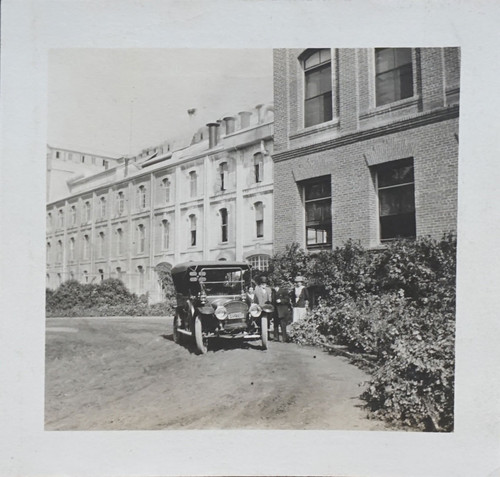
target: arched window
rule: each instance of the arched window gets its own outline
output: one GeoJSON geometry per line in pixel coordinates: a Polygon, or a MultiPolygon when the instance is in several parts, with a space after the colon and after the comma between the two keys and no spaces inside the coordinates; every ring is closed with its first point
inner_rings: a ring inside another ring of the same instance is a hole
{"type": "Polygon", "coordinates": [[[88,235],[84,235],[83,239],[83,243],[82,248],[83,248],[82,253],[82,257],[84,260],[88,260],[89,258],[89,250],[90,248],[89,237],[88,235]]]}
{"type": "Polygon", "coordinates": [[[248,262],[252,267],[261,271],[267,271],[269,267],[269,255],[263,254],[256,254],[258,255],[253,255],[248,257],[247,260],[248,262]]]}
{"type": "Polygon", "coordinates": [[[72,271],[70,271],[70,280],[74,280],[74,272],[72,271]]]}
{"type": "Polygon", "coordinates": [[[98,271],[101,283],[103,281],[105,277],[104,276],[104,271],[103,269],[99,269],[98,271]]]}
{"type": "Polygon", "coordinates": [[[375,48],[375,75],[376,105],[378,106],[387,104],[413,96],[413,79],[412,48],[375,48]]]}
{"type": "Polygon", "coordinates": [[[77,206],[73,205],[70,210],[70,216],[71,226],[75,226],[77,221],[77,214],[76,207],[77,206]]]}
{"type": "Polygon", "coordinates": [[[52,214],[49,212],[47,215],[47,221],[46,225],[47,231],[51,231],[53,225],[52,218],[52,214]]]}
{"type": "Polygon", "coordinates": [[[57,263],[61,263],[62,262],[63,252],[63,245],[61,240],[60,239],[57,243],[57,252],[56,261],[57,263]]]}
{"type": "Polygon", "coordinates": [[[171,184],[169,179],[168,178],[164,178],[162,182],[163,194],[165,202],[165,203],[169,203],[170,201],[170,194],[171,184]]]}
{"type": "Polygon", "coordinates": [[[64,226],[64,213],[63,209],[60,209],[58,215],[58,226],[59,228],[63,228],[64,226]]]}
{"type": "Polygon", "coordinates": [[[228,183],[227,185],[228,166],[227,162],[224,162],[219,165],[220,190],[223,191],[227,189],[228,183]]]}
{"type": "Polygon", "coordinates": [[[143,224],[139,224],[137,229],[138,231],[138,253],[144,253],[145,251],[145,242],[146,238],[145,231],[145,227],[143,224]]]}
{"type": "Polygon", "coordinates": [[[105,219],[106,217],[106,199],[105,197],[101,197],[100,200],[100,217],[101,219],[105,219]]]}
{"type": "Polygon", "coordinates": [[[140,265],[137,267],[139,278],[139,291],[141,294],[144,290],[144,267],[140,265]]]}
{"type": "Polygon", "coordinates": [[[83,272],[83,279],[84,283],[88,283],[89,281],[89,277],[88,272],[89,271],[85,270],[83,272]]]}
{"type": "Polygon", "coordinates": [[[50,263],[51,257],[51,243],[49,242],[47,242],[46,247],[46,259],[47,263],[50,263]]]}
{"type": "Polygon", "coordinates": [[[170,225],[168,221],[169,220],[162,220],[161,229],[161,235],[162,239],[161,242],[162,246],[162,250],[167,250],[170,248],[169,247],[170,225]]]}
{"type": "Polygon", "coordinates": [[[256,237],[259,238],[264,236],[264,223],[263,204],[262,202],[258,202],[254,204],[255,213],[256,233],[256,237]]]}
{"type": "Polygon", "coordinates": [[[256,153],[254,156],[254,174],[255,182],[258,183],[263,181],[263,157],[262,153],[256,153]]]}
{"type": "Polygon", "coordinates": [[[75,258],[75,241],[74,237],[71,237],[69,241],[69,260],[73,261],[75,258]]]}
{"type": "Polygon", "coordinates": [[[58,285],[61,285],[62,283],[62,277],[61,273],[57,273],[57,277],[58,285]]]}
{"type": "Polygon", "coordinates": [[[197,237],[196,236],[197,228],[196,230],[197,224],[197,220],[196,216],[193,214],[189,216],[190,226],[190,244],[191,246],[195,246],[197,237]]]}
{"type": "Polygon", "coordinates": [[[118,228],[116,231],[117,239],[117,255],[120,256],[123,254],[124,250],[124,237],[123,230],[122,228],[118,228]]]}
{"type": "Polygon", "coordinates": [[[197,175],[196,171],[192,171],[189,173],[190,191],[190,197],[195,197],[198,195],[197,188],[197,175]]]}
{"type": "Polygon", "coordinates": [[[84,210],[85,214],[84,219],[86,223],[90,222],[91,220],[91,205],[90,201],[86,201],[84,205],[84,210]]]}
{"type": "Polygon", "coordinates": [[[105,233],[103,232],[99,232],[99,243],[98,256],[99,258],[103,258],[105,254],[105,233]]]}
{"type": "Polygon", "coordinates": [[[228,240],[228,212],[226,208],[224,208],[219,210],[221,221],[221,241],[223,242],[227,242],[228,240]]]}
{"type": "Polygon", "coordinates": [[[124,193],[121,191],[120,190],[117,194],[116,199],[116,209],[117,215],[122,215],[124,211],[125,207],[125,200],[124,193]]]}
{"type": "Polygon", "coordinates": [[[146,186],[142,185],[138,187],[137,192],[137,206],[139,210],[143,210],[145,209],[147,204],[146,193],[146,186]]]}
{"type": "Polygon", "coordinates": [[[305,127],[311,126],[331,120],[333,116],[331,50],[329,49],[321,49],[317,50],[310,50],[307,55],[302,58],[302,63],[304,71],[304,89],[305,93],[304,102],[304,123],[305,127]]]}

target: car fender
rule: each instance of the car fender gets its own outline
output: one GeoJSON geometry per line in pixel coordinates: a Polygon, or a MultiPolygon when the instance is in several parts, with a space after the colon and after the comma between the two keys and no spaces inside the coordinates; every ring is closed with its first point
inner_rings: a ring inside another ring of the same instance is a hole
{"type": "Polygon", "coordinates": [[[273,313],[274,311],[274,306],[270,304],[267,303],[262,306],[262,308],[263,312],[268,313],[273,313]]]}
{"type": "Polygon", "coordinates": [[[214,312],[214,310],[212,306],[206,305],[207,306],[203,306],[197,307],[197,312],[200,314],[208,315],[212,315],[214,312]]]}

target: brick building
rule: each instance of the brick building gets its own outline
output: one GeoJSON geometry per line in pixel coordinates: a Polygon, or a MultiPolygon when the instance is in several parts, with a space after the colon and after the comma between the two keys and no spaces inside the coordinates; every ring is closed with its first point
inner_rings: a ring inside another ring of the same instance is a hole
{"type": "Polygon", "coordinates": [[[271,157],[273,150],[273,105],[258,105],[254,111],[243,111],[234,116],[227,116],[198,130],[190,143],[174,146],[166,143],[143,150],[140,154],[105,164],[101,171],[71,176],[66,182],[70,193],[47,204],[47,287],[52,288],[71,278],[85,283],[98,282],[109,277],[121,278],[131,291],[139,294],[148,293],[152,303],[163,299],[155,268],[161,263],[169,265],[190,260],[246,260],[259,269],[266,269],[273,245],[273,163],[271,157]]]}
{"type": "Polygon", "coordinates": [[[391,239],[428,235],[438,238],[444,233],[456,231],[460,52],[458,48],[373,48],[369,49],[280,49],[274,51],[274,104],[275,108],[274,145],[274,225],[275,251],[281,251],[288,243],[297,242],[308,250],[335,248],[351,238],[359,241],[364,247],[374,248],[391,239]]]}

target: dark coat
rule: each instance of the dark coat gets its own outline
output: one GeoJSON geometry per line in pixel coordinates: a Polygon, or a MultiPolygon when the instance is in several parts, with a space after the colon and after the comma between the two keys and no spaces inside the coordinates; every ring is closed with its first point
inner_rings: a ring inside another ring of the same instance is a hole
{"type": "Polygon", "coordinates": [[[302,289],[298,299],[296,302],[295,289],[294,287],[289,294],[292,304],[293,307],[304,308],[306,307],[305,301],[309,302],[309,295],[308,291],[306,287],[302,288],[302,289]]]}
{"type": "Polygon", "coordinates": [[[279,319],[284,319],[289,320],[291,317],[291,307],[290,296],[288,291],[280,287],[278,290],[273,289],[272,302],[276,309],[276,314],[279,319]]]}

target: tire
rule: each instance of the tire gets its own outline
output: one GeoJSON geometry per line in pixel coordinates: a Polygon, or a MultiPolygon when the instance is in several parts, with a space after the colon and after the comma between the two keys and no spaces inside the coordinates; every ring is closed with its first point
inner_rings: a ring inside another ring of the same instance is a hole
{"type": "Polygon", "coordinates": [[[261,331],[262,349],[267,351],[268,347],[268,317],[266,316],[262,316],[261,321],[261,331]]]}
{"type": "Polygon", "coordinates": [[[204,342],[202,332],[202,323],[199,315],[198,315],[194,317],[194,334],[196,346],[199,353],[200,354],[205,354],[207,351],[207,347],[204,342]]]}
{"type": "Polygon", "coordinates": [[[174,316],[173,327],[173,339],[176,344],[180,344],[181,343],[182,335],[178,330],[181,320],[178,312],[176,312],[174,316]]]}

